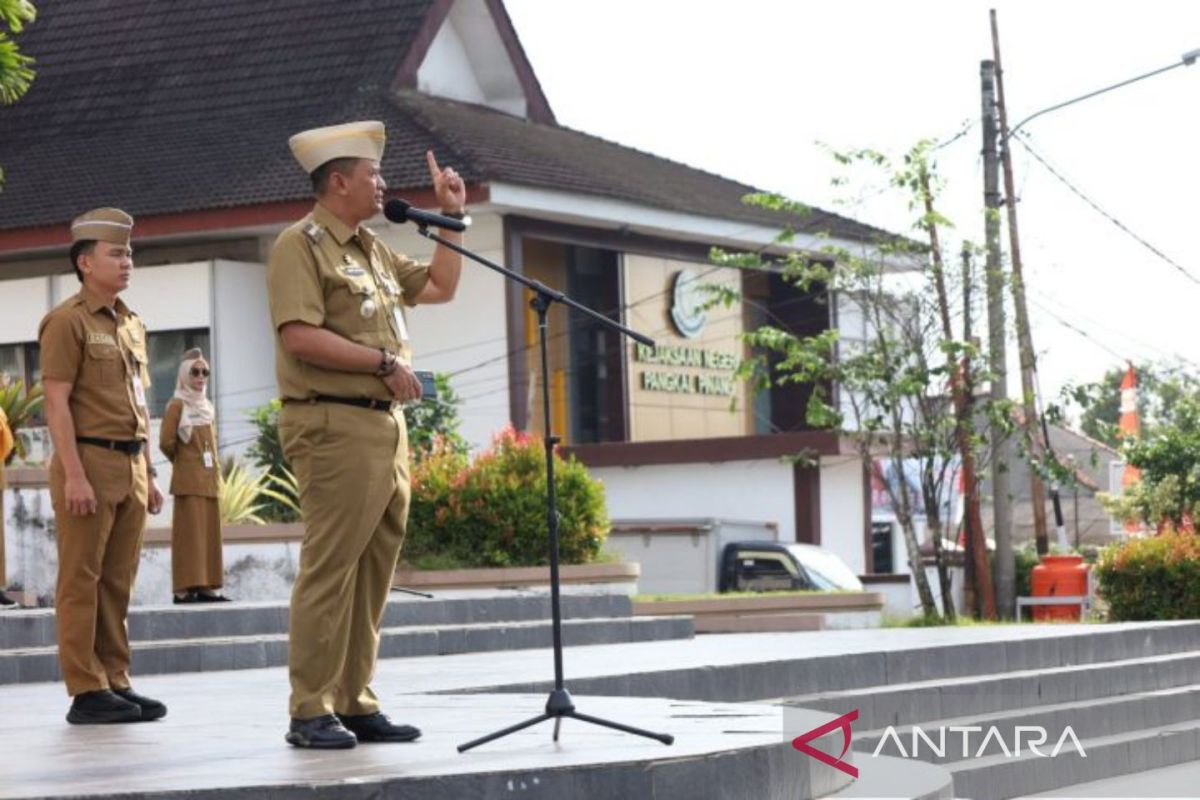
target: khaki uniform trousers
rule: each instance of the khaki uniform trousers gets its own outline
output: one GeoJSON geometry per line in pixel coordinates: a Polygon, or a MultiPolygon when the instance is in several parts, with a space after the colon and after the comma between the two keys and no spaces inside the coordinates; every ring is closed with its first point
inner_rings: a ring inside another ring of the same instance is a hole
{"type": "Polygon", "coordinates": [[[378,652],[381,622],[405,534],[410,497],[407,434],[402,410],[379,411],[332,403],[286,403],[281,411],[279,427],[281,444],[299,484],[301,508],[305,526],[299,571],[292,593],[290,613],[289,666],[292,692],[289,707],[292,718],[305,719],[332,713],[355,715],[376,713],[380,704],[369,686],[378,652]]]}
{"type": "Polygon", "coordinates": [[[57,526],[58,572],[56,595],[56,614],[60,668],[68,693],[72,696],[89,691],[130,687],[129,669],[131,658],[126,622],[129,601],[138,566],[148,504],[148,490],[143,453],[136,456],[79,443],[79,456],[97,499],[97,512],[82,517],[68,513],[65,500],[65,473],[58,456],[52,458],[49,473],[51,498],[57,526]]]}

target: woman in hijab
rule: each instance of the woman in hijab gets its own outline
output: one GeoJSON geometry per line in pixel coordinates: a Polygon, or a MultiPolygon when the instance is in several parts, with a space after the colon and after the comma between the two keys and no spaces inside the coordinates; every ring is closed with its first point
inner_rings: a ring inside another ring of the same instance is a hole
{"type": "Polygon", "coordinates": [[[210,369],[199,348],[185,352],[178,374],[177,387],[173,398],[167,405],[161,429],[160,448],[173,467],[170,491],[174,498],[172,529],[172,564],[174,603],[220,602],[229,600],[217,591],[223,586],[222,544],[219,505],[219,469],[213,406],[205,394],[210,369]]]}

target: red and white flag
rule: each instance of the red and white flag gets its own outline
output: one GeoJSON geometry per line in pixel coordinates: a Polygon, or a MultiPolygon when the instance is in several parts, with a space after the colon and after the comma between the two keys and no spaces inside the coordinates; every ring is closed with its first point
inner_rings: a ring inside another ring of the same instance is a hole
{"type": "MultiPolygon", "coordinates": [[[[1140,432],[1140,420],[1137,399],[1137,378],[1133,367],[1130,363],[1120,386],[1121,395],[1120,400],[1119,435],[1121,439],[1136,437],[1140,432]]],[[[1140,481],[1140,470],[1126,463],[1122,476],[1122,493],[1140,481]]],[[[1130,521],[1125,523],[1125,533],[1137,533],[1143,528],[1139,523],[1130,521]]]]}

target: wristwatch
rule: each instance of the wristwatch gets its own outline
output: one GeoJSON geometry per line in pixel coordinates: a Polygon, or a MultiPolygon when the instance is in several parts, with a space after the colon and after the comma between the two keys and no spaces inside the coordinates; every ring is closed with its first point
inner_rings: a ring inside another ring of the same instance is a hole
{"type": "Polygon", "coordinates": [[[396,370],[398,362],[398,355],[380,347],[381,359],[379,365],[376,370],[375,375],[379,377],[386,377],[392,374],[396,370]]]}

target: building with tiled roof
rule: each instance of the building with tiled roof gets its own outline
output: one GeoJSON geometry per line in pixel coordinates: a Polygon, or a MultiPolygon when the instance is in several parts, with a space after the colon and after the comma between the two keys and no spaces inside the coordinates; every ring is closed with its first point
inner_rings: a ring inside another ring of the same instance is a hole
{"type": "MultiPolygon", "coordinates": [[[[254,435],[245,415],[276,394],[264,279],[264,257],[278,231],[312,207],[311,186],[288,152],[287,138],[298,130],[355,119],[379,119],[387,125],[388,142],[382,166],[392,194],[429,207],[433,198],[423,154],[429,148],[464,176],[474,222],[466,245],[547,283],[655,338],[660,350],[644,352],[560,311],[551,312],[553,422],[567,444],[607,482],[612,517],[727,517],[775,524],[782,538],[826,544],[860,572],[870,572],[869,505],[862,468],[833,435],[806,429],[801,386],[750,397],[729,368],[743,354],[740,333],[767,318],[803,333],[839,325],[836,298],[801,294],[774,275],[747,275],[709,263],[710,248],[768,249],[783,226],[798,231],[797,247],[868,246],[887,233],[820,209],[802,217],[750,207],[741,200],[755,188],[558,124],[500,0],[281,0],[157,3],[146,0],[74,0],[43,4],[20,44],[36,60],[37,78],[21,102],[0,109],[0,160],[7,178],[0,196],[0,371],[38,378],[37,322],[48,309],[78,289],[67,258],[69,220],[82,211],[100,205],[121,207],[134,215],[137,273],[126,297],[151,330],[152,404],[160,409],[171,392],[177,356],[194,344],[213,354],[213,388],[227,448],[239,452],[254,435]],[[672,309],[681,275],[699,275],[744,293],[745,306],[712,310],[697,328],[682,330],[672,309]],[[782,462],[779,457],[804,450],[820,455],[820,464],[782,462]]],[[[530,318],[523,293],[488,270],[468,266],[455,303],[411,313],[417,366],[447,373],[462,402],[463,432],[477,446],[506,424],[540,429],[530,318]]],[[[432,247],[410,230],[379,219],[372,225],[393,247],[421,258],[432,247]]]]}

